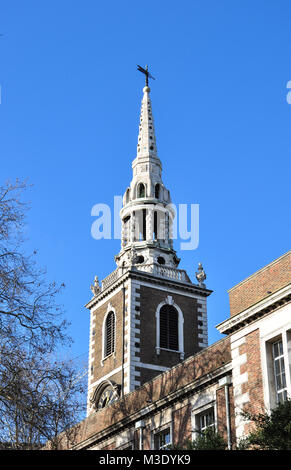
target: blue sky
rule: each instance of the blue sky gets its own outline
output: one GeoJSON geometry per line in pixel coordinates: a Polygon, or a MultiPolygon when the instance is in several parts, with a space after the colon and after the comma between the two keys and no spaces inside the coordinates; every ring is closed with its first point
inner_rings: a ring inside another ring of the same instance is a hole
{"type": "Polygon", "coordinates": [[[120,250],[120,240],[94,240],[91,236],[91,207],[99,202],[113,206],[113,195],[122,195],[131,180],[131,162],[135,158],[143,78],[136,70],[136,64],[149,65],[156,80],[150,84],[159,156],[163,164],[163,181],[170,190],[173,203],[200,204],[200,242],[197,250],[179,252],[181,265],[194,281],[198,262],[202,262],[207,274],[207,286],[214,291],[208,302],[209,344],[221,338],[215,326],[229,316],[228,289],[290,249],[290,182],[291,106],[287,101],[287,83],[291,78],[291,5],[289,1],[232,0],[130,1],[8,1],[1,1],[0,30],[0,74],[1,94],[0,117],[0,185],[7,179],[24,178],[34,185],[25,197],[32,202],[26,229],[30,249],[38,248],[38,264],[47,268],[48,278],[67,285],[61,299],[71,325],[70,332],[74,340],[71,356],[88,357],[89,315],[84,306],[91,296],[89,287],[95,275],[102,279],[115,269],[114,255],[120,250]]]}

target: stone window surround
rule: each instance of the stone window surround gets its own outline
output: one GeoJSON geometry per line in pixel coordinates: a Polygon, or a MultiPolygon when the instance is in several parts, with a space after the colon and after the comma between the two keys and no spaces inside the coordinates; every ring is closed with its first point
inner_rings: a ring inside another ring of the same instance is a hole
{"type": "Polygon", "coordinates": [[[192,408],[191,418],[192,428],[192,439],[193,441],[197,439],[200,435],[200,425],[198,424],[200,420],[200,416],[210,410],[213,409],[214,413],[214,429],[217,429],[217,412],[216,401],[217,400],[213,399],[212,400],[205,404],[197,408],[192,408]]]}
{"type": "Polygon", "coordinates": [[[151,450],[159,450],[156,443],[159,434],[164,433],[168,430],[170,435],[170,441],[168,445],[172,445],[173,434],[172,429],[172,422],[170,421],[157,428],[151,430],[151,450]]]}
{"type": "Polygon", "coordinates": [[[263,376],[266,387],[264,387],[265,397],[265,403],[268,410],[270,410],[277,405],[275,385],[274,368],[274,362],[272,352],[272,347],[275,342],[281,339],[283,344],[283,350],[285,369],[287,392],[288,397],[291,398],[291,328],[286,327],[281,329],[264,337],[261,344],[262,350],[262,362],[263,376]]]}
{"type": "Polygon", "coordinates": [[[116,357],[116,313],[115,309],[111,304],[110,302],[109,302],[106,313],[104,316],[103,320],[102,329],[102,358],[100,362],[102,366],[104,365],[104,361],[109,357],[113,355],[116,357]],[[114,316],[114,332],[115,330],[114,339],[114,346],[113,351],[110,355],[105,355],[105,338],[106,334],[105,329],[106,321],[107,317],[110,312],[113,312],[114,316]]]}
{"type": "Polygon", "coordinates": [[[184,323],[184,319],[182,311],[178,305],[173,300],[172,296],[168,295],[164,301],[159,304],[156,310],[156,352],[158,356],[161,350],[177,352],[180,354],[180,359],[183,360],[184,358],[184,333],[183,329],[184,323]],[[171,305],[177,310],[178,314],[178,344],[179,350],[172,350],[160,347],[160,309],[165,305],[171,305]]]}

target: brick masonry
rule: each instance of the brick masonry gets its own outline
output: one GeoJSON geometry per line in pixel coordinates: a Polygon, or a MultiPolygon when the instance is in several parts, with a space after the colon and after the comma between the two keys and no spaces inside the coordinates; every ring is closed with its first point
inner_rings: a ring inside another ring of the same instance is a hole
{"type": "MultiPolygon", "coordinates": [[[[272,389],[273,359],[269,354],[271,344],[279,338],[283,341],[288,393],[291,391],[290,366],[291,325],[290,320],[290,288],[285,283],[289,278],[285,273],[290,252],[249,278],[253,282],[257,279],[259,292],[262,287],[262,273],[265,272],[264,284],[272,269],[276,269],[277,281],[272,284],[278,289],[276,296],[284,299],[279,305],[275,297],[273,309],[265,311],[263,306],[259,316],[254,319],[244,319],[239,328],[213,345],[201,350],[199,343],[199,321],[204,311],[206,303],[200,298],[178,292],[167,290],[156,284],[151,287],[144,285],[136,279],[128,283],[125,297],[126,317],[125,333],[126,343],[125,381],[128,392],[124,397],[108,407],[91,414],[74,429],[74,441],[68,442],[65,437],[62,444],[64,448],[87,448],[106,449],[125,448],[130,443],[139,448],[139,439],[142,435],[144,449],[153,449],[155,433],[170,428],[174,445],[183,445],[184,441],[196,435],[195,427],[201,413],[214,405],[217,429],[226,440],[229,429],[226,408],[226,393],[228,389],[231,436],[232,445],[247,435],[253,425],[242,417],[243,410],[253,413],[264,412],[270,406],[272,395],[276,392],[272,389]],[[185,341],[185,352],[186,359],[182,362],[169,351],[169,355],[155,355],[156,322],[155,317],[156,308],[167,296],[183,310],[186,336],[195,337],[196,342],[185,341]],[[157,369],[166,365],[171,368],[162,373],[157,369]],[[277,276],[277,265],[281,265],[283,274],[277,276]],[[142,427],[135,426],[142,421],[142,427]],[[144,367],[145,363],[154,367],[144,367]],[[170,362],[177,360],[177,364],[170,362]]],[[[108,310],[109,303],[115,309],[117,322],[120,322],[121,306],[124,302],[120,291],[116,291],[92,312],[91,330],[101,325],[101,320],[108,310]]],[[[120,345],[117,341],[116,362],[100,365],[100,374],[119,365],[120,345]]],[[[92,341],[91,348],[91,356],[98,362],[102,356],[99,345],[92,341]]],[[[254,298],[252,292],[243,299],[241,305],[248,305],[254,298]]],[[[97,386],[99,375],[93,371],[92,386],[97,386]]],[[[111,370],[113,379],[118,381],[120,371],[111,370]]]]}
{"type": "MultiPolygon", "coordinates": [[[[161,374],[134,391],[124,396],[124,399],[117,402],[107,408],[102,409],[96,413],[92,413],[83,421],[77,425],[77,432],[75,438],[74,445],[92,439],[96,441],[101,438],[97,435],[102,432],[102,435],[113,426],[129,420],[140,410],[149,406],[149,402],[153,403],[165,399],[169,400],[171,396],[181,389],[226,365],[231,361],[229,338],[225,338],[174,367],[168,371],[161,374]]],[[[185,422],[186,416],[190,416],[187,407],[182,411],[177,414],[179,424],[176,424],[176,431],[183,426],[188,430],[186,434],[190,432],[190,424],[185,422]],[[183,413],[187,414],[183,418],[183,413]]],[[[67,440],[65,435],[62,444],[63,448],[70,448],[71,444],[67,440]]]]}
{"type": "Polygon", "coordinates": [[[291,282],[291,251],[290,251],[271,263],[229,290],[230,314],[232,316],[241,312],[256,303],[271,295],[268,292],[274,293],[291,282]]]}
{"type": "MultiPolygon", "coordinates": [[[[142,333],[140,340],[141,346],[141,362],[160,365],[170,367],[180,362],[179,352],[161,351],[158,356],[156,352],[156,310],[160,303],[164,302],[169,294],[163,290],[155,288],[140,286],[140,326],[142,333]]],[[[172,300],[182,310],[184,319],[184,358],[186,358],[202,349],[198,344],[198,303],[196,298],[171,293],[172,300]]]]}
{"type": "Polygon", "coordinates": [[[186,293],[176,284],[168,290],[159,287],[156,277],[150,284],[151,278],[147,277],[148,286],[130,276],[125,284],[125,294],[117,282],[116,287],[112,286],[110,295],[101,298],[91,309],[89,373],[88,414],[92,411],[92,403],[90,404],[94,391],[102,381],[108,379],[115,382],[122,387],[125,394],[131,392],[157,375],[199,351],[207,345],[207,319],[206,298],[196,293],[186,293]],[[156,313],[159,305],[168,299],[181,310],[183,319],[183,351],[157,350],[157,324],[156,313]],[[110,310],[114,310],[116,321],[116,341],[114,353],[107,357],[103,358],[103,329],[104,319],[110,310]]]}
{"type": "Polygon", "coordinates": [[[234,403],[234,411],[236,432],[238,438],[242,437],[246,432],[249,426],[241,414],[244,410],[254,413],[264,412],[264,400],[262,374],[261,364],[260,345],[259,328],[250,333],[236,340],[232,340],[231,344],[232,362],[233,367],[232,371],[233,381],[234,403]]]}

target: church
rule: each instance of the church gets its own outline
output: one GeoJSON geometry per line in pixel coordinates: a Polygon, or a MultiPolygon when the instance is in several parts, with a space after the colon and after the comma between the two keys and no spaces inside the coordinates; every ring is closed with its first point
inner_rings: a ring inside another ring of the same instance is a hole
{"type": "Polygon", "coordinates": [[[247,434],[251,424],[242,417],[242,411],[258,412],[268,410],[291,395],[291,251],[284,254],[229,290],[230,316],[216,328],[225,336],[214,344],[208,346],[207,300],[213,291],[206,287],[203,266],[199,264],[194,283],[185,270],[179,269],[179,259],[174,249],[173,236],[174,213],[169,189],[163,184],[162,163],[158,156],[147,69],[143,70],[146,75],[146,84],[143,90],[136,157],[132,163],[132,179],[124,194],[120,215],[122,231],[120,252],[115,256],[116,269],[99,283],[97,276],[91,288],[93,296],[86,305],[90,316],[87,416],[76,428],[73,439],[71,434],[64,433],[61,448],[79,450],[161,450],[172,446],[183,447],[184,441],[196,439],[197,435],[208,427],[213,427],[225,438],[229,449],[235,448],[237,442],[247,434]]]}

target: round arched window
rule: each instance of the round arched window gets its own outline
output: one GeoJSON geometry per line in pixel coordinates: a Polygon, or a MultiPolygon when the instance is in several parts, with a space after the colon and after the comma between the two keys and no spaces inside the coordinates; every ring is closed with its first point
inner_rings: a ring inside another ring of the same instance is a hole
{"type": "Polygon", "coordinates": [[[145,196],[145,185],[142,183],[140,183],[138,187],[138,198],[144,198],[145,196]]]}
{"type": "Polygon", "coordinates": [[[177,350],[179,349],[178,332],[178,311],[174,306],[166,304],[161,307],[160,312],[160,347],[166,349],[177,350]]]}

